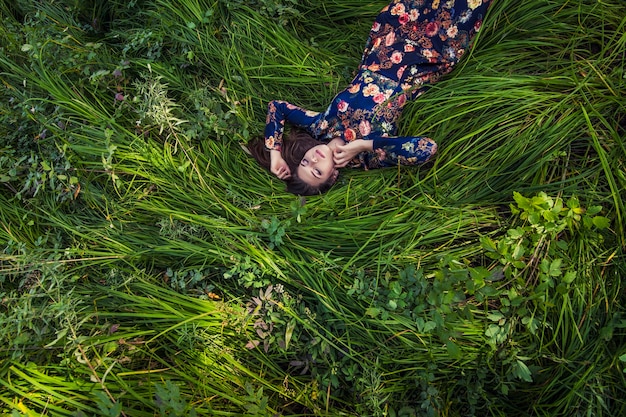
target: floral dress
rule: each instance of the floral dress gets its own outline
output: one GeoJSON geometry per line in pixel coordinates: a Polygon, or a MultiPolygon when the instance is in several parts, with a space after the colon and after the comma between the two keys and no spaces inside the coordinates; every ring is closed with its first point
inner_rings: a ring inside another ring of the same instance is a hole
{"type": "Polygon", "coordinates": [[[350,166],[360,166],[366,169],[401,165],[413,165],[425,162],[436,152],[437,144],[430,138],[419,136],[396,136],[398,128],[397,123],[406,102],[416,98],[424,92],[428,86],[450,71],[468,49],[474,34],[478,31],[491,0],[394,0],[380,12],[371,29],[357,74],[346,89],[338,93],[324,112],[309,111],[284,101],[273,100],[269,103],[265,132],[265,144],[268,149],[281,150],[282,139],[285,121],[308,132],[315,138],[326,143],[335,138],[341,138],[346,142],[361,139],[373,141],[373,152],[362,152],[350,166]]]}

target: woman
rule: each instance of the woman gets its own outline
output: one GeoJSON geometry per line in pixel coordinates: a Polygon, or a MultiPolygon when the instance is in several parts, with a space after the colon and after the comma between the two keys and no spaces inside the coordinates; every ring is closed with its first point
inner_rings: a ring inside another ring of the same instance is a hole
{"type": "Polygon", "coordinates": [[[357,74],[348,87],[337,95],[323,114],[306,110],[289,103],[275,100],[269,103],[263,144],[265,149],[258,145],[252,146],[250,150],[257,160],[280,179],[286,181],[289,191],[302,195],[317,194],[326,190],[336,181],[339,167],[359,166],[365,169],[425,163],[437,151],[437,145],[431,138],[416,136],[396,136],[398,128],[397,123],[405,104],[425,92],[427,86],[449,72],[469,48],[471,40],[480,27],[491,0],[394,0],[379,13],[371,29],[357,74]],[[306,132],[310,137],[300,133],[285,142],[283,137],[285,121],[306,132]]]}

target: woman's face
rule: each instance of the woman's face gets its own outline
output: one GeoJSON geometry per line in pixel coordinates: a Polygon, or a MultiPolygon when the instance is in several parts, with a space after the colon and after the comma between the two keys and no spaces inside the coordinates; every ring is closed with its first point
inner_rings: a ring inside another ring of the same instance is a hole
{"type": "Polygon", "coordinates": [[[312,186],[316,187],[326,182],[332,175],[336,173],[332,150],[325,144],[321,144],[311,148],[306,152],[297,169],[297,174],[300,179],[312,186]]]}

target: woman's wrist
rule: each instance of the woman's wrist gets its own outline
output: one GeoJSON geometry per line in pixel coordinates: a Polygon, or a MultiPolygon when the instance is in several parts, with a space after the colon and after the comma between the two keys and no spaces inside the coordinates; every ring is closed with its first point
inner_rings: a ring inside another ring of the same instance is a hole
{"type": "Polygon", "coordinates": [[[282,157],[281,151],[276,149],[270,149],[270,158],[272,161],[282,157]]]}
{"type": "Polygon", "coordinates": [[[373,151],[373,141],[370,140],[358,139],[354,141],[353,140],[354,145],[358,150],[360,152],[364,152],[373,151]]]}

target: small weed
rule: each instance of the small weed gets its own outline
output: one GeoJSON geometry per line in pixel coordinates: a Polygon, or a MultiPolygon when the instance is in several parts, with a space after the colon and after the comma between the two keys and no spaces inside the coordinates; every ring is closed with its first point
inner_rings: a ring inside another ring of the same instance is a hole
{"type": "Polygon", "coordinates": [[[271,416],[271,414],[267,412],[268,404],[268,397],[264,395],[262,386],[256,392],[254,388],[251,383],[246,383],[245,388],[246,392],[246,396],[243,398],[245,402],[244,406],[245,410],[244,417],[264,417],[271,416]]]}
{"type": "Polygon", "coordinates": [[[270,249],[276,248],[280,246],[284,243],[283,238],[286,234],[286,230],[290,225],[290,220],[279,220],[277,216],[272,216],[270,220],[264,219],[261,224],[264,229],[268,232],[269,236],[270,243],[269,245],[270,249]]]}
{"type": "Polygon", "coordinates": [[[230,97],[223,81],[216,87],[204,82],[201,87],[192,91],[187,98],[186,105],[193,116],[189,120],[185,134],[190,139],[197,139],[214,138],[218,140],[226,139],[231,140],[237,139],[245,142],[249,139],[248,122],[242,112],[242,103],[230,97]]]}
{"type": "Polygon", "coordinates": [[[96,400],[99,409],[103,416],[110,417],[119,417],[122,412],[122,404],[119,402],[114,402],[105,392],[101,391],[95,392],[96,400]]]}
{"type": "Polygon", "coordinates": [[[134,83],[135,91],[135,95],[132,99],[133,106],[138,118],[136,125],[145,133],[156,128],[160,137],[166,131],[166,138],[173,134],[180,132],[180,126],[188,121],[181,119],[178,113],[179,106],[168,94],[168,85],[162,82],[163,77],[150,74],[144,74],[142,79],[134,83]]]}
{"type": "Polygon", "coordinates": [[[265,273],[257,263],[253,262],[249,256],[245,256],[238,259],[233,259],[234,265],[222,275],[226,279],[236,278],[239,285],[243,286],[245,288],[260,288],[268,286],[270,283],[269,279],[265,277],[265,273]]]}
{"type": "Polygon", "coordinates": [[[181,393],[179,387],[168,379],[164,384],[157,383],[155,386],[155,400],[160,412],[160,416],[165,417],[193,417],[197,415],[195,409],[190,409],[185,400],[181,397],[181,393]]]}
{"type": "Polygon", "coordinates": [[[236,9],[244,6],[258,11],[263,16],[270,18],[277,18],[281,25],[286,25],[295,20],[297,20],[302,17],[300,12],[297,8],[298,3],[297,0],[255,0],[251,1],[235,0],[227,0],[226,5],[231,8],[236,9]]]}

